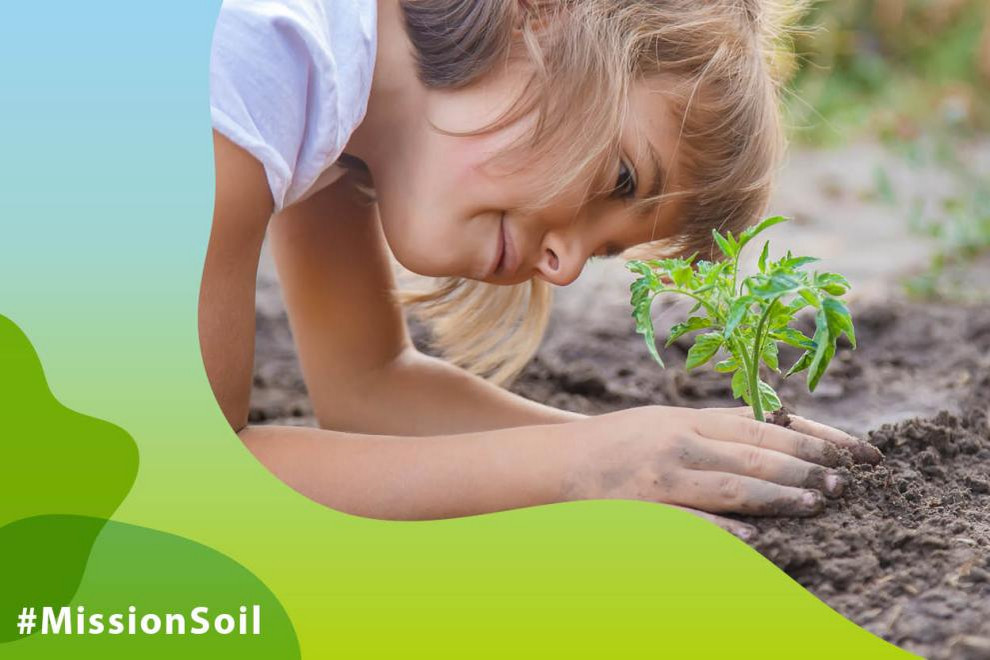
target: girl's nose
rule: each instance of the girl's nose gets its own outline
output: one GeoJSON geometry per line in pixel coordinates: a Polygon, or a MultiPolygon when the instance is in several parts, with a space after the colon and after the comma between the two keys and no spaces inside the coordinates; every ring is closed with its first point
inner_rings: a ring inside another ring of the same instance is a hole
{"type": "Polygon", "coordinates": [[[562,238],[548,235],[542,247],[543,252],[536,266],[544,280],[559,286],[565,286],[571,283],[580,275],[588,256],[578,245],[565,242],[562,238]]]}

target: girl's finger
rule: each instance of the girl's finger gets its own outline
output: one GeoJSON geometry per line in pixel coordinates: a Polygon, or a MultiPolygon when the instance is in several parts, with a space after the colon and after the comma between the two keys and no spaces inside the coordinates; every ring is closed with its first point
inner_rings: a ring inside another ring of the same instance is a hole
{"type": "Polygon", "coordinates": [[[708,470],[743,475],[783,485],[819,490],[830,497],[838,497],[844,490],[845,480],[836,472],[781,452],[745,444],[710,440],[699,436],[695,444],[685,446],[680,463],[682,467],[697,470],[708,470]]]}
{"type": "MultiPolygon", "coordinates": [[[[883,459],[882,453],[874,446],[838,429],[789,413],[790,423],[789,428],[799,432],[826,440],[849,451],[852,455],[855,462],[862,463],[877,464],[883,459]]],[[[752,409],[748,407],[733,407],[729,408],[708,408],[704,410],[716,413],[732,415],[753,419],[752,409]]]]}
{"type": "Polygon", "coordinates": [[[714,407],[701,409],[705,412],[710,412],[724,414],[731,414],[749,418],[752,419],[753,415],[752,408],[745,406],[740,407],[714,407]]]}
{"type": "Polygon", "coordinates": [[[874,446],[864,442],[855,437],[840,430],[796,415],[789,415],[791,421],[790,429],[825,439],[850,451],[857,462],[875,464],[882,460],[882,453],[874,446]]]}
{"type": "Polygon", "coordinates": [[[705,512],[700,510],[678,505],[668,504],[667,506],[685,511],[708,521],[725,530],[744,541],[752,541],[759,531],[753,526],[739,521],[705,512]]]}
{"type": "Polygon", "coordinates": [[[751,477],[723,472],[691,470],[681,472],[684,483],[679,485],[676,496],[669,498],[670,503],[716,513],[737,513],[758,516],[785,516],[804,517],[820,514],[824,508],[824,496],[818,491],[779,485],[751,477]]]}
{"type": "MultiPolygon", "coordinates": [[[[812,462],[827,466],[834,466],[848,463],[848,458],[835,443],[810,434],[732,414],[701,415],[696,430],[702,435],[712,439],[753,445],[785,453],[812,462]]],[[[880,455],[872,446],[856,441],[863,447],[852,448],[844,445],[856,462],[875,463],[879,461],[880,455]]]]}

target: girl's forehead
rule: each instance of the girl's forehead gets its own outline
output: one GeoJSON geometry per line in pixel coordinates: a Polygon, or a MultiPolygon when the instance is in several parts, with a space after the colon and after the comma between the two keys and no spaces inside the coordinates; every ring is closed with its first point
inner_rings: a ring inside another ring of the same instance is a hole
{"type": "Polygon", "coordinates": [[[632,141],[641,149],[653,151],[666,169],[672,170],[676,161],[676,152],[680,137],[681,125],[675,116],[671,95],[665,91],[654,86],[643,83],[633,87],[630,91],[628,108],[622,130],[624,134],[628,132],[632,141]]]}
{"type": "MultiPolygon", "coordinates": [[[[539,118],[533,113],[524,116],[492,133],[477,135],[467,142],[462,142],[460,149],[473,154],[474,167],[494,178],[500,178],[515,187],[520,197],[539,198],[541,190],[565,175],[573,174],[570,185],[558,191],[558,196],[541,198],[544,203],[564,203],[578,206],[608,191],[614,186],[620,158],[625,161],[641,184],[641,196],[653,197],[672,190],[677,169],[678,123],[673,115],[670,90],[665,88],[663,81],[641,80],[632,87],[610,144],[606,146],[587,144],[592,153],[569,154],[569,160],[546,145],[528,139],[539,118]]],[[[582,122],[573,121],[565,138],[563,148],[583,143],[582,122]]]]}

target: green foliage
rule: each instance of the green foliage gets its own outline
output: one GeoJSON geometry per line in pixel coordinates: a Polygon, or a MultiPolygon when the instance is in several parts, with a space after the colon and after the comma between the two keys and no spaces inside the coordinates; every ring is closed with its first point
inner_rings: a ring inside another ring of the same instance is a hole
{"type": "Polygon", "coordinates": [[[818,144],[840,142],[862,133],[900,139],[936,123],[983,130],[990,126],[990,72],[984,52],[990,42],[990,3],[983,0],[830,0],[811,3],[794,31],[793,48],[787,58],[790,92],[785,97],[788,121],[798,139],[818,144]]]}
{"type": "Polygon", "coordinates": [[[683,295],[696,301],[688,319],[671,327],[666,345],[691,332],[707,331],[697,335],[687,355],[685,368],[690,370],[710,362],[721,353],[727,357],[713,365],[716,372],[732,374],[732,393],[752,407],[757,419],[782,407],[774,388],[760,378],[760,365],[779,373],[778,341],[802,349],[803,353],[787,372],[786,377],[806,370],[809,390],[815,389],[834,355],[838,338],[844,333],[855,348],[855,331],[849,311],[839,297],[850,289],[848,281],[838,273],[808,272],[802,269],[818,259],[787,254],[777,261],[769,260],[769,242],[765,242],[758,259],[758,272],[738,282],[739,256],[746,245],[762,231],[787,219],[775,215],[746,230],[738,237],[713,230],[713,239],[725,258],[718,262],[678,258],[628,262],[627,268],[640,276],[631,284],[631,301],[637,332],[643,335],[650,353],[660,365],[664,366],[656,344],[651,309],[655,297],[667,293],[683,295]],[[816,310],[814,336],[810,338],[791,326],[798,311],[809,306],[816,310]]]}

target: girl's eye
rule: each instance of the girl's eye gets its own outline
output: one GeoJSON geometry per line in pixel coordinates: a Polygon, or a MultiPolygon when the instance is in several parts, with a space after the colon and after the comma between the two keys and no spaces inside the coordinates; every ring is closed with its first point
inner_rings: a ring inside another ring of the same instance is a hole
{"type": "Polygon", "coordinates": [[[636,188],[636,182],[633,174],[624,161],[620,161],[620,166],[618,176],[611,196],[622,198],[631,197],[635,194],[636,188]]]}

